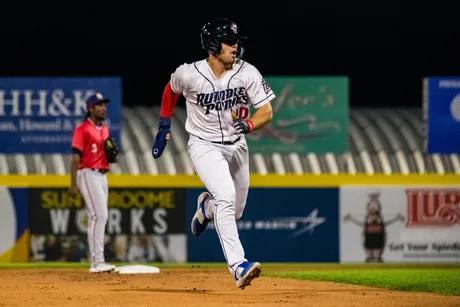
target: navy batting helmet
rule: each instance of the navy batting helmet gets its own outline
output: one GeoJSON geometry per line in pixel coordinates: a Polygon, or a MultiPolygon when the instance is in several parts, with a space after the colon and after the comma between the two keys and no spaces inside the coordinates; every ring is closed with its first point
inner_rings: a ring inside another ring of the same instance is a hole
{"type": "Polygon", "coordinates": [[[220,18],[213,21],[206,23],[203,27],[201,33],[201,38],[202,48],[216,57],[218,55],[221,49],[221,43],[223,43],[232,46],[238,43],[238,50],[237,55],[240,59],[242,57],[244,50],[242,46],[242,40],[247,38],[242,36],[238,33],[238,28],[235,22],[229,19],[225,18],[220,18]]]}

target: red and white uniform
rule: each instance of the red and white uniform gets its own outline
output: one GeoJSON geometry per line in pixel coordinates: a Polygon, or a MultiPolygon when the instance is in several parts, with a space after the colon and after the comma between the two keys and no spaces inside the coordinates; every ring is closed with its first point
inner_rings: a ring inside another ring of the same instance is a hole
{"type": "Polygon", "coordinates": [[[89,119],[87,119],[75,129],[72,142],[72,148],[78,149],[82,154],[81,156],[79,169],[87,168],[100,169],[108,171],[109,167],[104,150],[104,142],[109,135],[109,131],[106,125],[97,126],[89,119]]]}
{"type": "Polygon", "coordinates": [[[88,222],[88,240],[92,266],[94,265],[105,263],[104,254],[104,243],[105,229],[108,217],[108,186],[106,174],[109,168],[104,149],[104,141],[109,135],[109,130],[105,125],[97,126],[88,118],[73,131],[72,148],[73,152],[80,152],[80,164],[77,173],[77,184],[87,206],[89,215],[88,222]]]}

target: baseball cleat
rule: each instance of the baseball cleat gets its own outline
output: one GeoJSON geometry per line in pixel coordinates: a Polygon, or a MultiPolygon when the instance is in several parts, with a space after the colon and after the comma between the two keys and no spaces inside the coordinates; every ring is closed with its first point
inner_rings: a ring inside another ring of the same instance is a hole
{"type": "Polygon", "coordinates": [[[243,262],[243,263],[239,265],[235,273],[235,277],[236,283],[239,288],[243,289],[247,286],[249,286],[251,282],[254,278],[258,278],[261,272],[261,267],[260,263],[256,262],[248,263],[250,262],[243,262]]]}
{"type": "Polygon", "coordinates": [[[209,222],[209,218],[206,218],[204,205],[206,200],[211,195],[207,192],[202,192],[199,196],[197,200],[197,210],[193,218],[192,219],[191,226],[191,230],[193,234],[193,235],[198,236],[202,234],[205,230],[206,229],[209,222]]]}
{"type": "Polygon", "coordinates": [[[102,263],[100,264],[92,265],[89,271],[92,273],[96,273],[111,272],[115,270],[116,266],[104,263],[102,263]]]}

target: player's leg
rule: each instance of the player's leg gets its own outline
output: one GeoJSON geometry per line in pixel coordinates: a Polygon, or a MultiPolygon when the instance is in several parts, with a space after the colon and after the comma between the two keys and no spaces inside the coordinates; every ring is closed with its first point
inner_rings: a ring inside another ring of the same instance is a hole
{"type": "Polygon", "coordinates": [[[104,184],[105,177],[101,174],[87,169],[78,171],[78,185],[87,207],[88,213],[88,242],[92,266],[91,271],[99,271],[100,264],[104,264],[104,240],[105,228],[108,218],[107,199],[104,184]]]}
{"type": "MultiPolygon", "coordinates": [[[[249,156],[247,144],[244,139],[233,146],[233,151],[232,158],[230,162],[230,170],[235,189],[235,220],[238,221],[242,216],[245,207],[249,189],[249,156]]],[[[252,280],[260,275],[261,269],[260,263],[256,262],[252,262],[250,263],[246,262],[238,269],[235,275],[238,277],[237,284],[241,289],[250,284],[252,280]]]]}
{"type": "MultiPolygon", "coordinates": [[[[104,250],[105,243],[105,231],[108,219],[108,205],[109,191],[107,177],[106,175],[103,175],[102,178],[104,194],[105,198],[104,199],[101,203],[104,209],[103,211],[106,217],[105,218],[105,222],[103,223],[103,227],[101,228],[102,232],[102,239],[99,243],[102,245],[100,247],[102,251],[102,256],[104,257],[105,248],[104,250]]],[[[116,266],[109,264],[104,263],[106,262],[105,258],[103,258],[104,262],[103,261],[103,266],[100,268],[103,270],[112,270],[116,268],[116,266]]]]}
{"type": "Polygon", "coordinates": [[[95,224],[92,217],[96,215],[96,211],[93,204],[93,200],[89,191],[88,187],[94,182],[90,179],[88,183],[88,179],[91,175],[87,174],[86,170],[79,170],[77,174],[77,182],[78,186],[86,205],[88,214],[87,229],[87,235],[89,251],[90,261],[92,265],[95,263],[95,258],[94,260],[95,252],[94,235],[95,231],[94,230],[95,224]]]}
{"type": "Polygon", "coordinates": [[[235,150],[232,157],[230,164],[230,171],[232,176],[235,189],[235,219],[238,221],[242,217],[244,209],[246,205],[246,200],[248,195],[249,187],[249,156],[247,143],[243,140],[235,144],[235,150]]]}
{"type": "Polygon", "coordinates": [[[228,263],[230,269],[235,269],[241,263],[245,261],[243,248],[239,239],[235,218],[235,192],[231,175],[229,169],[228,161],[225,155],[218,146],[208,142],[195,139],[190,139],[188,146],[188,150],[192,164],[199,177],[207,189],[214,199],[213,203],[215,204],[214,209],[210,208],[207,210],[213,212],[214,223],[220,240],[224,255],[228,263]]]}
{"type": "MultiPolygon", "coordinates": [[[[189,153],[196,172],[212,195],[215,206],[213,213],[215,227],[220,240],[223,251],[228,264],[229,270],[235,278],[238,287],[243,288],[248,285],[255,278],[259,276],[261,270],[260,264],[256,262],[250,263],[245,259],[242,245],[240,241],[236,224],[235,213],[235,188],[229,166],[229,162],[235,149],[234,147],[217,146],[208,143],[197,141],[189,141],[189,153]]],[[[207,211],[212,211],[210,207],[207,211]]],[[[199,212],[200,208],[196,211],[199,212]]]]}
{"type": "MultiPolygon", "coordinates": [[[[230,161],[230,172],[233,180],[235,191],[235,219],[238,221],[242,216],[246,203],[249,187],[249,156],[247,144],[245,141],[240,141],[235,144],[234,150],[235,150],[230,161]]],[[[203,192],[199,197],[198,202],[203,202],[206,219],[212,220],[214,217],[215,199],[207,192],[203,192]]]]}

